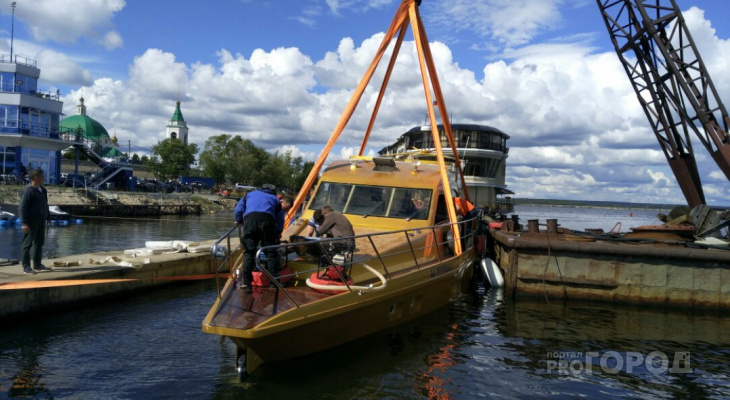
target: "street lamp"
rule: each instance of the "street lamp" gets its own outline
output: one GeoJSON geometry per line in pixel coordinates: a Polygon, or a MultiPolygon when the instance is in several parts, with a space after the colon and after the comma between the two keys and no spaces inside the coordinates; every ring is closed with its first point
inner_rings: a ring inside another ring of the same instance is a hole
{"type": "Polygon", "coordinates": [[[14,28],[14,12],[16,7],[16,3],[14,0],[11,5],[12,10],[11,25],[11,31],[10,52],[10,62],[13,62],[13,48],[14,28]]]}

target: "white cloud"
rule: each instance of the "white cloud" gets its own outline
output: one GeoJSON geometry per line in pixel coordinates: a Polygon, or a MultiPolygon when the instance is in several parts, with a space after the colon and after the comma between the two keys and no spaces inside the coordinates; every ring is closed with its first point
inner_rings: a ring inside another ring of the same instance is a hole
{"type": "Polygon", "coordinates": [[[439,2],[424,2],[426,18],[429,22],[433,22],[442,29],[452,31],[467,31],[475,33],[480,36],[491,38],[505,46],[510,47],[528,43],[535,35],[548,29],[561,21],[560,8],[565,0],[484,0],[480,1],[466,0],[454,0],[439,2]]]}
{"type": "Polygon", "coordinates": [[[42,80],[49,82],[54,82],[69,85],[87,85],[93,82],[91,73],[72,60],[64,54],[56,52],[52,50],[44,49],[37,53],[35,57],[39,67],[42,71],[42,80]]]}
{"type": "MultiPolygon", "coordinates": [[[[505,51],[505,59],[486,63],[480,72],[460,67],[447,44],[432,42],[432,50],[446,101],[455,122],[491,125],[510,135],[507,182],[520,197],[539,197],[662,202],[681,201],[682,196],[624,72],[613,52],[598,52],[581,38],[577,43],[555,43],[532,45],[505,51]]],[[[151,48],[133,60],[127,80],[97,79],[83,87],[89,114],[104,124],[110,132],[116,128],[121,141],[132,140],[133,146],[148,148],[164,137],[164,129],[179,94],[192,141],[202,146],[207,137],[224,133],[239,135],[271,150],[288,151],[309,160],[314,159],[336,125],[340,115],[382,39],[382,32],[358,43],[346,37],[336,47],[317,60],[295,48],[258,49],[245,56],[221,48],[216,62],[182,63],[171,53],[151,48]]],[[[371,137],[368,155],[397,139],[406,130],[423,123],[426,109],[413,42],[405,41],[371,137]]],[[[370,117],[387,60],[383,60],[332,156],[345,157],[356,152],[370,117]]],[[[692,24],[697,24],[708,55],[704,59],[710,68],[727,65],[728,40],[719,40],[700,16],[692,24]]],[[[702,177],[710,175],[712,185],[707,195],[727,198],[728,191],[719,185],[727,181],[716,173],[709,156],[697,154],[702,177]]],[[[72,116],[80,91],[67,95],[65,112],[72,116]]],[[[720,77],[721,97],[729,98],[730,86],[720,77]]]]}
{"type": "Polygon", "coordinates": [[[324,0],[324,1],[329,9],[333,14],[338,14],[342,10],[348,9],[362,12],[372,8],[376,8],[388,5],[393,4],[395,0],[324,0]]]}
{"type": "MultiPolygon", "coordinates": [[[[60,43],[74,43],[80,38],[84,38],[110,48],[122,46],[122,39],[118,32],[113,30],[113,16],[124,8],[126,4],[124,0],[36,0],[31,4],[19,1],[15,11],[15,18],[25,23],[34,39],[42,42],[47,41],[52,41],[60,43]]],[[[5,14],[10,14],[10,2],[6,2],[1,8],[5,14]]]]}

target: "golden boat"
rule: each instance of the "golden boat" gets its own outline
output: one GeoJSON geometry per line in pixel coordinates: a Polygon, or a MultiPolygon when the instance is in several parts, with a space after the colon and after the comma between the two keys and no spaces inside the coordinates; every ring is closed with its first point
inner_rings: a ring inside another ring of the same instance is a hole
{"type": "Polygon", "coordinates": [[[232,227],[212,248],[213,257],[222,260],[218,271],[231,273],[223,287],[218,286],[218,298],[203,322],[203,332],[229,337],[237,345],[236,366],[242,378],[264,362],[274,362],[305,355],[339,345],[420,316],[445,305],[473,275],[479,216],[458,217],[453,196],[463,189],[459,196],[469,200],[445,105],[418,10],[418,0],[403,0],[373,62],[353,94],[330,139],[296,198],[288,216],[282,244],[259,249],[255,257],[257,265],[261,264],[263,254],[278,254],[283,268],[278,277],[261,267],[262,280],[272,284],[241,291],[236,285],[235,273],[241,266],[240,226],[232,227]],[[413,28],[437,157],[432,161],[362,156],[401,43],[410,23],[413,28]],[[347,123],[384,52],[397,33],[398,36],[383,84],[358,156],[331,163],[322,171],[325,160],[347,123]],[[326,205],[343,214],[353,225],[355,236],[322,239],[305,238],[303,232],[314,211],[326,205]],[[440,136],[432,104],[438,104],[446,137],[440,136]],[[317,179],[315,192],[298,219],[295,215],[317,179]],[[442,150],[442,140],[453,149],[453,160],[445,160],[442,150]],[[436,100],[432,101],[430,81],[436,100]]]}

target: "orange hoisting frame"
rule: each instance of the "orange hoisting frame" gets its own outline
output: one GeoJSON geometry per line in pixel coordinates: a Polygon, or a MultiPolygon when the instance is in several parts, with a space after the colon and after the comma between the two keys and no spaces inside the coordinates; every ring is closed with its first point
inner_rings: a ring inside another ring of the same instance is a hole
{"type": "Polygon", "coordinates": [[[441,177],[449,218],[452,223],[454,239],[454,248],[457,255],[462,253],[460,237],[455,206],[451,190],[436,117],[432,104],[435,98],[443,124],[446,137],[453,152],[456,168],[460,177],[466,200],[470,200],[452,130],[428,40],[418,9],[421,0],[403,0],[398,9],[369,67],[364,74],[339,119],[325,147],[316,161],[287,216],[286,225],[288,226],[318,176],[325,161],[350,119],[385,52],[393,39],[398,34],[390,61],[375,105],[358,154],[363,155],[399,51],[409,24],[412,28],[419,61],[421,75],[436,153],[441,173],[441,177]]]}

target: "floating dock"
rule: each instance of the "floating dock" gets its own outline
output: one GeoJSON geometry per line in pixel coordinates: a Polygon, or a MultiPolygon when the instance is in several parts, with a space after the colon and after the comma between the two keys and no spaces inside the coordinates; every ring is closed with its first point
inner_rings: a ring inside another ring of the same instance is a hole
{"type": "Polygon", "coordinates": [[[504,274],[506,294],[510,297],[524,295],[563,299],[603,300],[611,302],[730,310],[730,251],[704,248],[691,248],[673,243],[608,240],[594,239],[561,233],[535,232],[514,232],[503,228],[504,230],[490,229],[490,247],[491,255],[504,274]]]}
{"type": "MultiPolygon", "coordinates": [[[[215,273],[216,266],[208,250],[198,253],[182,252],[135,256],[120,250],[107,252],[75,255],[43,260],[44,265],[54,270],[50,272],[40,272],[36,274],[25,274],[20,264],[0,266],[0,318],[30,312],[55,308],[73,303],[109,295],[116,295],[136,289],[165,284],[180,280],[206,279],[215,273]]],[[[215,241],[202,241],[197,243],[199,247],[210,247],[215,241]]]]}

